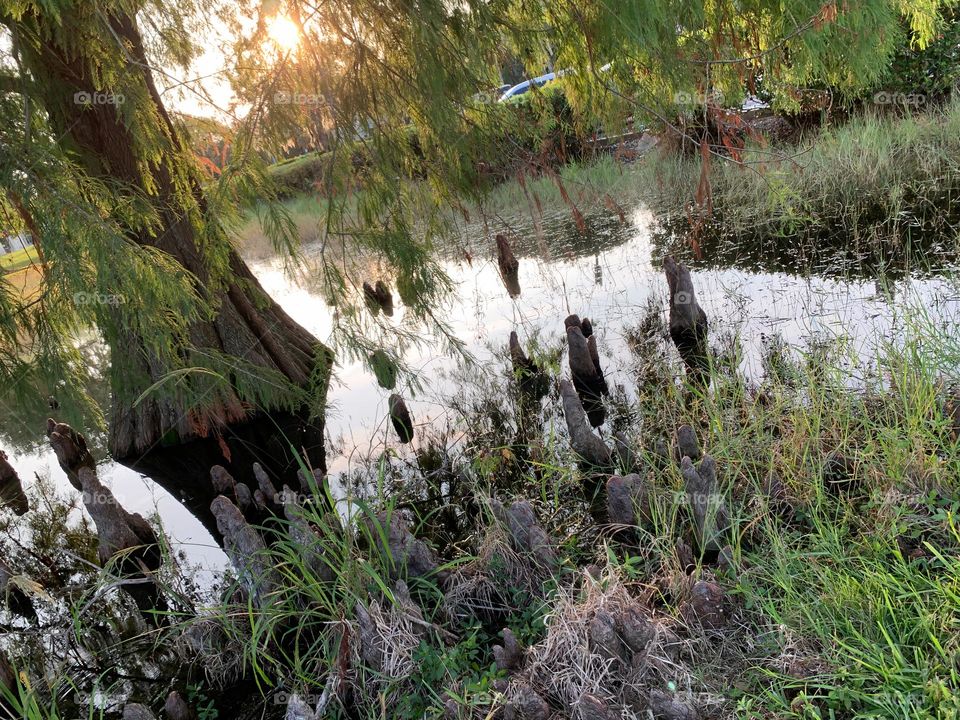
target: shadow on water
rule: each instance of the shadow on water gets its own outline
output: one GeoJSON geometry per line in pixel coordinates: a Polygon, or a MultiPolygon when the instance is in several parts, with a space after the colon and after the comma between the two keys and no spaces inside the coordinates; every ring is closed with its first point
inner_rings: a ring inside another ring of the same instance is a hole
{"type": "MultiPolygon", "coordinates": [[[[667,217],[652,224],[651,241],[654,262],[670,253],[694,269],[735,269],[755,273],[779,273],[796,276],[812,276],[841,280],[871,280],[881,278],[895,281],[910,277],[918,278],[935,277],[955,268],[960,261],[960,253],[951,224],[942,218],[936,223],[900,218],[897,233],[880,232],[867,236],[840,231],[829,234],[783,236],[755,233],[731,233],[719,218],[705,225],[697,235],[698,252],[689,239],[689,221],[684,217],[667,217]]],[[[507,225],[514,253],[520,258],[532,258],[547,262],[601,255],[636,238],[636,227],[615,214],[600,211],[584,217],[585,229],[580,227],[569,211],[561,210],[542,217],[539,224],[528,220],[507,225]]],[[[484,228],[473,224],[466,233],[474,240],[484,235],[484,228]]]]}
{"type": "Polygon", "coordinates": [[[901,226],[895,242],[879,233],[868,238],[840,232],[816,236],[802,235],[779,237],[729,233],[719,220],[707,224],[697,236],[698,253],[689,239],[689,224],[686,218],[667,218],[656,225],[651,238],[655,256],[661,257],[671,254],[694,269],[734,268],[756,273],[780,273],[798,276],[814,276],[848,281],[880,279],[896,281],[909,277],[920,278],[937,276],[956,266],[960,258],[955,237],[933,231],[916,222],[901,226]]]}
{"type": "Polygon", "coordinates": [[[210,505],[218,494],[211,482],[211,468],[217,465],[224,467],[237,482],[246,484],[248,488],[256,489],[259,484],[252,469],[255,462],[265,470],[278,495],[267,500],[275,503],[284,484],[299,490],[299,453],[315,454],[323,446],[320,431],[290,413],[276,413],[270,419],[258,414],[246,422],[230,426],[222,437],[202,438],[168,448],[158,447],[138,457],[120,459],[120,464],[147,477],[178,499],[219,543],[222,538],[210,505]]]}

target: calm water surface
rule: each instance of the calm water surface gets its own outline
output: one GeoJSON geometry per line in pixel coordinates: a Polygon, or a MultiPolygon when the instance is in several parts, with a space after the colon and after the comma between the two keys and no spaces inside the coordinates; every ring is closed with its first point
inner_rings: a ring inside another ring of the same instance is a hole
{"type": "MultiPolygon", "coordinates": [[[[521,296],[511,300],[504,287],[492,256],[493,240],[476,227],[466,228],[458,246],[471,248],[472,262],[457,252],[445,265],[457,289],[443,315],[479,363],[478,373],[501,365],[492,352],[505,346],[511,330],[517,329],[522,341],[536,335],[551,344],[563,335],[563,318],[573,311],[594,321],[606,375],[631,390],[626,333],[638,324],[651,297],[667,315],[667,289],[660,266],[661,257],[675,241],[655,230],[651,216],[639,208],[622,222],[615,216],[588,217],[588,233],[579,232],[566,212],[543,219],[541,234],[521,222],[512,228],[520,264],[521,296]]],[[[840,254],[824,247],[792,248],[789,243],[758,248],[705,247],[703,261],[692,260],[698,299],[710,318],[712,339],[725,331],[741,333],[744,353],[742,371],[755,378],[761,373],[760,336],[779,334],[786,343],[802,348],[810,337],[849,336],[852,374],[855,378],[869,367],[877,342],[903,333],[901,310],[921,302],[945,332],[956,332],[960,315],[960,285],[952,279],[953,258],[924,263],[921,271],[899,268],[884,281],[876,279],[872,250],[860,257],[846,248],[840,254]]],[[[328,459],[332,480],[363,460],[397,444],[386,416],[389,391],[380,389],[372,372],[358,362],[341,362],[331,392],[327,429],[337,451],[328,459]]],[[[211,536],[181,502],[146,477],[105,459],[99,473],[128,510],[161,517],[172,543],[205,572],[217,572],[226,560],[211,536]]],[[[404,395],[417,425],[445,422],[449,416],[445,400],[455,390],[444,374],[454,369],[457,361],[430,348],[410,350],[404,358],[422,380],[420,392],[402,382],[396,390],[404,395]]],[[[35,434],[10,411],[0,426],[0,443],[28,487],[36,474],[51,477],[64,495],[73,492],[48,446],[39,423],[35,434]]],[[[289,281],[278,263],[266,262],[253,267],[265,287],[298,322],[326,341],[332,329],[331,313],[317,293],[289,281]]],[[[397,299],[392,324],[404,323],[404,306],[397,299]]]]}

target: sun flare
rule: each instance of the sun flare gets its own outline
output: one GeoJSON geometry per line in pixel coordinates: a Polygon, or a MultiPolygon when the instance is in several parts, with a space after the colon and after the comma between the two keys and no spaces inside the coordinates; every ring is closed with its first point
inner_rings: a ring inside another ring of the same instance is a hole
{"type": "Polygon", "coordinates": [[[300,34],[297,25],[289,18],[284,15],[278,15],[268,20],[267,32],[269,37],[276,46],[281,50],[285,52],[293,52],[297,47],[300,40],[300,34]]]}

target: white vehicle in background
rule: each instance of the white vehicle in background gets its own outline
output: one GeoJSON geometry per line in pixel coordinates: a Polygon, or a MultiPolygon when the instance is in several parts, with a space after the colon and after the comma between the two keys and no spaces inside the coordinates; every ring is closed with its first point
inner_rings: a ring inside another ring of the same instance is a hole
{"type": "Polygon", "coordinates": [[[541,87],[557,79],[558,73],[551,72],[532,79],[521,82],[511,87],[503,93],[499,100],[500,102],[504,102],[509,99],[529,92],[534,87],[541,87]]]}

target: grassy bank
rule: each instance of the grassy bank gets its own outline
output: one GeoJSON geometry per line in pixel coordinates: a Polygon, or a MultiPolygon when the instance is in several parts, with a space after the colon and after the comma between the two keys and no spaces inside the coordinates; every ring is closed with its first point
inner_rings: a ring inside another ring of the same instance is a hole
{"type": "MultiPolygon", "coordinates": [[[[956,238],[958,218],[952,208],[960,186],[960,102],[956,102],[937,109],[901,116],[866,111],[845,121],[808,133],[807,139],[795,145],[779,147],[748,144],[738,163],[718,156],[712,157],[708,174],[713,215],[710,232],[741,238],[834,237],[853,245],[866,241],[904,243],[921,237],[956,238]]],[[[609,155],[564,165],[554,175],[509,178],[492,188],[481,204],[467,203],[470,216],[499,217],[531,216],[557,211],[588,213],[595,210],[618,212],[642,200],[656,215],[686,222],[702,175],[700,157],[684,155],[667,146],[647,153],[634,162],[622,162],[609,155]]],[[[324,215],[325,200],[302,194],[286,201],[306,239],[315,238],[317,220],[324,215]]],[[[243,237],[252,246],[259,245],[258,230],[250,223],[243,237]]],[[[283,165],[293,172],[313,161],[298,158],[283,165]]]]}
{"type": "MultiPolygon", "coordinates": [[[[484,219],[494,223],[503,218],[512,223],[518,217],[536,218],[545,214],[581,212],[584,216],[594,212],[628,213],[643,194],[636,178],[636,165],[620,163],[610,155],[603,155],[594,161],[586,163],[571,163],[560,168],[555,175],[506,181],[493,188],[482,203],[466,202],[464,208],[470,221],[484,219]]],[[[282,205],[293,221],[304,244],[315,242],[322,236],[330,201],[316,194],[303,193],[282,201],[282,205]]],[[[238,242],[245,255],[255,258],[268,257],[276,252],[259,224],[256,213],[251,211],[239,233],[238,242]]],[[[345,200],[346,215],[350,216],[356,207],[360,191],[345,200]]],[[[463,211],[448,213],[450,222],[463,222],[463,211]]],[[[402,180],[408,185],[416,181],[402,180]]]]}
{"type": "MultiPolygon", "coordinates": [[[[312,194],[303,194],[281,201],[283,208],[289,215],[303,244],[315,243],[320,238],[321,223],[327,212],[327,200],[312,194]]],[[[276,256],[276,248],[262,228],[257,213],[252,210],[247,213],[246,219],[237,236],[238,246],[246,257],[259,259],[276,256]]]]}
{"type": "MultiPolygon", "coordinates": [[[[543,215],[580,213],[586,215],[598,212],[627,214],[637,203],[640,193],[634,178],[634,165],[622,164],[606,154],[593,162],[581,164],[575,163],[562,167],[555,176],[531,178],[522,181],[512,180],[496,186],[481,204],[466,202],[462,210],[447,212],[445,221],[451,233],[467,217],[471,223],[484,220],[498,226],[502,220],[512,224],[519,218],[532,218],[535,222],[543,215]]],[[[299,236],[305,245],[315,243],[324,236],[330,200],[316,194],[300,194],[280,202],[296,227],[299,236]]],[[[238,245],[245,256],[254,259],[263,259],[276,255],[275,248],[261,227],[256,211],[250,211],[238,234],[238,245]]],[[[336,210],[348,217],[354,217],[361,190],[343,200],[343,207],[336,210]]],[[[328,247],[330,254],[339,252],[339,240],[328,247]]],[[[411,187],[416,181],[404,180],[411,187]]]]}
{"type": "Polygon", "coordinates": [[[514,178],[494,188],[480,206],[470,206],[476,211],[495,217],[499,216],[508,217],[519,214],[535,217],[539,214],[554,212],[571,212],[571,204],[584,214],[604,209],[614,212],[631,208],[643,194],[637,183],[635,164],[620,162],[610,155],[604,154],[589,162],[569,164],[560,169],[555,176],[543,176],[525,179],[522,183],[514,178]]]}
{"type": "MultiPolygon", "coordinates": [[[[763,238],[832,238],[852,247],[885,244],[896,249],[913,243],[931,245],[945,239],[953,247],[960,218],[953,209],[960,186],[960,102],[937,109],[900,117],[867,112],[819,130],[797,145],[781,147],[749,145],[738,163],[713,156],[708,174],[713,215],[709,220],[707,234],[743,240],[763,238]]],[[[665,147],[647,152],[634,162],[622,162],[610,155],[563,166],[553,175],[509,179],[493,187],[481,203],[466,204],[470,218],[509,219],[560,212],[588,214],[595,211],[619,214],[641,202],[685,232],[701,176],[701,159],[665,147]]],[[[326,200],[303,195],[286,201],[305,240],[317,237],[317,224],[324,215],[326,200]]],[[[253,222],[242,233],[249,247],[267,246],[253,222]]]]}
{"type": "Polygon", "coordinates": [[[338,682],[349,688],[349,704],[360,717],[493,717],[534,697],[563,717],[588,694],[613,713],[640,717],[666,697],[702,717],[953,717],[960,707],[957,695],[958,526],[960,459],[954,421],[945,411],[940,369],[956,367],[960,346],[935,334],[918,313],[905,344],[880,349],[882,361],[860,390],[850,391],[842,341],[793,353],[774,341],[766,350],[767,378],[752,386],[718,359],[711,394],[696,400],[675,379],[680,371],[653,313],[635,331],[637,402],[613,401],[613,427],[623,430],[638,454],[635,468],[647,487],[646,508],[631,529],[603,524],[582,492],[588,477],[573,464],[554,393],[541,409],[525,410],[506,372],[450,400],[466,436],[460,452],[449,455],[449,437],[422,438],[414,465],[384,457],[366,479],[377,491],[354,506],[356,525],[333,529],[320,511],[307,510],[307,519],[323,533],[315,556],[289,540],[267,554],[282,576],[268,606],[248,617],[227,606],[217,613],[267,689],[317,698],[338,682]],[[673,443],[669,430],[687,422],[694,428],[702,448],[718,462],[719,492],[732,522],[721,533],[729,560],[697,546],[681,469],[659,449],[673,443]],[[643,653],[613,652],[593,632],[597,623],[636,611],[654,630],[643,653]],[[555,560],[545,559],[543,546],[525,547],[493,498],[506,505],[514,498],[529,500],[555,560]],[[722,590],[723,620],[696,611],[697,583],[716,583],[722,590]],[[388,551],[402,523],[436,553],[435,565],[424,565],[411,535],[402,554],[388,551]],[[504,627],[526,648],[514,666],[504,660],[504,627]],[[345,671],[344,636],[361,638],[345,671]]]}
{"type": "MultiPolygon", "coordinates": [[[[732,235],[758,236],[837,235],[854,242],[870,237],[899,240],[928,231],[955,237],[956,214],[952,207],[960,188],[960,102],[943,108],[901,117],[867,112],[838,125],[825,128],[797,145],[777,148],[752,146],[743,153],[742,165],[712,157],[709,176],[713,207],[720,231],[732,235]]],[[[637,179],[645,202],[659,214],[686,217],[701,175],[700,157],[686,157],[671,153],[654,153],[639,163],[637,179]]]]}
{"type": "MultiPolygon", "coordinates": [[[[854,389],[850,383],[851,354],[843,338],[791,350],[774,338],[764,349],[765,377],[750,383],[735,371],[736,343],[715,338],[713,381],[708,395],[691,394],[655,304],[631,331],[633,370],[614,379],[637,387],[635,401],[613,389],[608,427],[623,432],[636,456],[630,464],[646,491],[629,524],[611,524],[569,448],[556,388],[540,403],[522,399],[506,360],[481,378],[465,369],[463,392],[449,400],[451,425],[446,431],[422,429],[411,450],[376,458],[348,484],[360,489],[335,516],[324,502],[288,506],[285,518],[262,527],[269,548],[240,556],[242,572],[227,584],[225,601],[171,625],[161,646],[178,648],[194,695],[214,707],[238,687],[257,688],[249,712],[281,717],[292,693],[323,709],[319,717],[434,718],[546,717],[578,717],[592,707],[596,717],[739,718],[954,718],[960,709],[957,687],[960,476],[959,418],[942,378],[960,363],[956,337],[931,326],[920,309],[905,310],[905,339],[877,346],[878,361],[854,389]],[[673,457],[674,427],[690,424],[702,450],[716,460],[718,482],[710,506],[724,508],[730,522],[715,526],[720,553],[698,541],[682,468],[673,457]],[[510,503],[527,501],[523,513],[510,503]]],[[[108,648],[121,655],[157,646],[142,634],[108,648]]],[[[555,341],[541,338],[539,359],[557,375],[555,341]]],[[[42,685],[37,682],[31,696],[44,708],[42,685]]]]}

